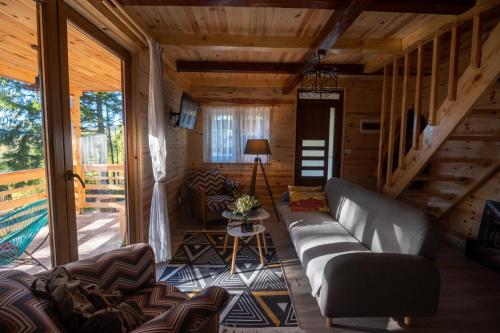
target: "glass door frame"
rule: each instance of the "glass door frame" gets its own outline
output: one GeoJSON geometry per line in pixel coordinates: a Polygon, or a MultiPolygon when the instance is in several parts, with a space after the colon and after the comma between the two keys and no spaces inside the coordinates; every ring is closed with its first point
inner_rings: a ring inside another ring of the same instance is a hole
{"type": "Polygon", "coordinates": [[[67,24],[70,23],[75,26],[122,60],[122,80],[125,150],[125,166],[126,180],[125,184],[127,231],[127,240],[129,244],[138,241],[139,227],[134,221],[138,210],[136,197],[137,181],[137,160],[135,152],[135,135],[134,116],[132,110],[132,77],[131,73],[132,59],[130,52],[119,44],[62,0],[38,1],[40,49],[45,121],[45,136],[49,205],[49,217],[51,221],[51,240],[53,261],[53,265],[61,265],[78,259],[78,249],[73,178],[66,177],[68,172],[73,170],[70,103],[67,24]]]}

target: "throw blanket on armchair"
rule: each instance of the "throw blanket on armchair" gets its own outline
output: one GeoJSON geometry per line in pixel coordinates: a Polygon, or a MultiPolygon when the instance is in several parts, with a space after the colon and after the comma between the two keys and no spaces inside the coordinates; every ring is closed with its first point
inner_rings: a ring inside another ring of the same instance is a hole
{"type": "Polygon", "coordinates": [[[48,277],[34,280],[32,286],[32,292],[39,297],[47,299],[53,303],[62,323],[68,331],[84,333],[89,332],[102,332],[123,333],[128,332],[136,328],[145,322],[145,317],[137,303],[131,300],[125,300],[119,291],[113,291],[109,292],[101,290],[95,285],[83,285],[80,280],[76,279],[63,267],[56,267],[48,277]]]}

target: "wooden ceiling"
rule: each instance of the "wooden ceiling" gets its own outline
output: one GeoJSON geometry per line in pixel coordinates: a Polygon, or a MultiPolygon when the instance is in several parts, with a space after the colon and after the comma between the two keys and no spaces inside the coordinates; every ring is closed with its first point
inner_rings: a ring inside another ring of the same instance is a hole
{"type": "MultiPolygon", "coordinates": [[[[38,70],[36,19],[35,3],[31,0],[2,0],[0,15],[0,75],[28,83],[34,83],[38,70]]],[[[82,91],[116,91],[121,90],[121,60],[77,29],[68,24],[68,56],[70,80],[70,89],[82,91]]]]}
{"type": "Polygon", "coordinates": [[[376,64],[402,51],[405,38],[424,26],[431,24],[438,18],[448,20],[472,7],[476,1],[448,0],[423,0],[419,1],[391,0],[316,0],[309,1],[289,0],[250,1],[246,0],[190,0],[186,1],[170,0],[118,0],[130,16],[139,26],[163,45],[169,61],[218,62],[207,64],[207,68],[217,68],[219,62],[286,63],[302,64],[297,73],[282,74],[279,69],[273,73],[254,73],[241,74],[238,65],[232,75],[229,71],[214,73],[206,70],[183,72],[179,74],[193,85],[212,85],[216,77],[229,84],[233,75],[235,86],[248,86],[251,79],[261,85],[286,84],[293,87],[317,48],[329,48],[322,62],[329,64],[376,64]],[[350,15],[350,21],[345,20],[350,15]]]}

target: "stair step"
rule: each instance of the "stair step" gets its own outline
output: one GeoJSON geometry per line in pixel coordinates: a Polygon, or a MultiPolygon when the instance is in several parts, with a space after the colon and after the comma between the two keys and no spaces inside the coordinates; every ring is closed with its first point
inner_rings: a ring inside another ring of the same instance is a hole
{"type": "Polygon", "coordinates": [[[470,179],[466,177],[459,177],[451,175],[421,175],[416,177],[415,177],[414,181],[434,182],[443,181],[449,181],[454,182],[465,183],[470,179]]]}
{"type": "Polygon", "coordinates": [[[432,197],[439,198],[445,200],[452,200],[456,197],[456,193],[436,192],[423,191],[411,190],[406,190],[403,195],[406,197],[432,197]]]}
{"type": "Polygon", "coordinates": [[[448,138],[448,140],[459,141],[469,141],[490,142],[500,142],[500,136],[494,135],[485,135],[487,136],[481,135],[453,135],[448,138]]]}
{"type": "Polygon", "coordinates": [[[477,164],[481,165],[486,166],[491,163],[491,159],[477,158],[469,158],[463,157],[465,158],[435,158],[431,160],[431,163],[440,164],[477,164]]]}

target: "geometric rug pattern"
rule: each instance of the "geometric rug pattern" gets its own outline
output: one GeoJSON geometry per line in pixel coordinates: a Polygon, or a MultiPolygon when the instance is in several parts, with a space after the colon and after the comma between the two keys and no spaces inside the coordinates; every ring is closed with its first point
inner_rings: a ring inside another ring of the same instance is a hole
{"type": "Polygon", "coordinates": [[[203,288],[216,285],[225,288],[230,294],[230,299],[225,309],[220,315],[220,325],[228,327],[241,328],[250,327],[254,328],[291,327],[299,327],[280,261],[277,255],[270,235],[266,233],[267,248],[268,252],[265,256],[265,264],[261,265],[255,236],[240,239],[235,269],[235,273],[231,275],[230,269],[233,247],[233,238],[229,237],[226,252],[223,248],[225,232],[217,231],[213,232],[186,232],[183,241],[161,275],[160,280],[165,281],[174,285],[184,292],[194,294],[203,288]]]}

